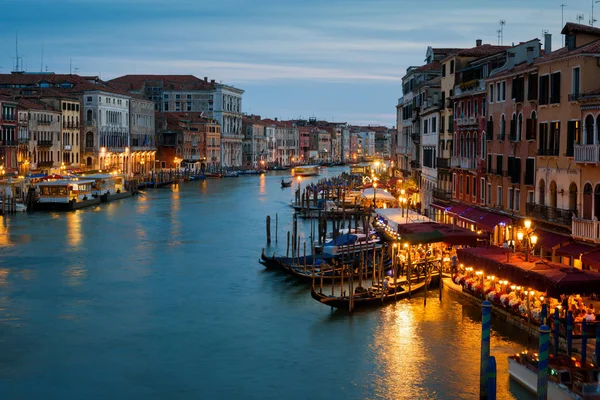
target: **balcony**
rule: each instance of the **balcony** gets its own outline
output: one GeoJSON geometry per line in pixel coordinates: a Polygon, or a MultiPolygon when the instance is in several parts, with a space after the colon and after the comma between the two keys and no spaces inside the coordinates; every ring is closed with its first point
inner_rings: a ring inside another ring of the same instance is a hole
{"type": "Polygon", "coordinates": [[[450,161],[450,165],[452,168],[471,169],[476,169],[477,167],[477,161],[475,158],[461,157],[456,157],[452,156],[450,161]]]}
{"type": "Polygon", "coordinates": [[[567,210],[538,204],[534,203],[526,203],[526,212],[527,216],[541,220],[547,221],[562,225],[568,226],[572,225],[572,217],[577,215],[577,210],[567,210]]]}
{"type": "Polygon", "coordinates": [[[411,166],[411,168],[420,168],[420,161],[416,160],[411,160],[410,164],[411,166]]]}
{"type": "Polygon", "coordinates": [[[454,95],[457,96],[465,95],[465,94],[483,91],[486,91],[485,80],[481,79],[477,79],[462,83],[456,86],[454,91],[454,95]]]}
{"type": "Polygon", "coordinates": [[[436,162],[437,168],[444,169],[448,169],[450,166],[449,160],[450,159],[437,157],[436,162]]]}
{"type": "Polygon", "coordinates": [[[592,241],[596,243],[600,243],[600,225],[596,217],[592,220],[582,219],[583,218],[572,217],[572,237],[576,239],[580,239],[592,241]]]}
{"type": "Polygon", "coordinates": [[[441,189],[433,189],[433,193],[432,194],[433,198],[441,200],[445,200],[447,201],[451,200],[452,194],[450,191],[446,191],[441,189]]]}
{"type": "Polygon", "coordinates": [[[600,162],[600,144],[592,144],[590,145],[575,145],[574,152],[574,159],[575,163],[587,163],[594,164],[600,162]]]}
{"type": "Polygon", "coordinates": [[[70,145],[64,145],[64,150],[66,151],[70,151],[72,150],[72,146],[70,145]]]}
{"type": "Polygon", "coordinates": [[[0,146],[16,146],[18,145],[18,141],[12,140],[6,140],[4,141],[0,141],[0,146]]]}
{"type": "Polygon", "coordinates": [[[53,145],[53,141],[51,140],[38,140],[37,143],[38,146],[41,147],[51,147],[53,145]]]}
{"type": "Polygon", "coordinates": [[[468,117],[458,118],[455,121],[457,126],[459,127],[464,126],[468,126],[470,127],[478,124],[477,117],[473,116],[468,117]]]}
{"type": "Polygon", "coordinates": [[[420,143],[421,139],[421,137],[420,133],[412,133],[411,136],[412,141],[416,143],[420,143]]]}

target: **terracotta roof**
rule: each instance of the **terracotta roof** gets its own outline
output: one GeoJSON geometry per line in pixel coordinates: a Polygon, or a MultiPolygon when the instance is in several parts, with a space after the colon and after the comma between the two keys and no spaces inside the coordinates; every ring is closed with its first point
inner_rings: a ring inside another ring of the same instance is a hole
{"type": "Polygon", "coordinates": [[[538,69],[532,64],[529,64],[525,61],[514,66],[512,69],[499,72],[499,73],[489,77],[488,80],[493,80],[497,78],[504,77],[508,76],[522,73],[529,70],[534,70],[538,69]]]}
{"type": "Polygon", "coordinates": [[[41,110],[56,111],[54,108],[49,106],[48,104],[42,103],[28,99],[22,98],[18,100],[18,106],[23,109],[36,109],[41,110]]]}
{"type": "Polygon", "coordinates": [[[164,90],[210,90],[215,88],[215,81],[203,80],[192,75],[126,75],[110,80],[109,83],[122,90],[129,91],[133,90],[138,91],[150,84],[160,83],[164,90]]]}
{"type": "Polygon", "coordinates": [[[600,38],[598,40],[574,49],[569,51],[568,47],[564,47],[536,59],[534,62],[536,65],[555,60],[567,57],[569,57],[585,53],[600,53],[600,38]]]}
{"type": "Polygon", "coordinates": [[[432,48],[433,52],[439,54],[448,54],[448,55],[456,53],[464,49],[460,48],[432,48]]]}
{"type": "Polygon", "coordinates": [[[566,34],[564,35],[575,33],[585,33],[598,36],[600,37],[600,28],[598,28],[586,25],[578,24],[569,22],[565,24],[565,25],[560,34],[566,34]]]}
{"type": "Polygon", "coordinates": [[[441,63],[438,61],[433,61],[433,62],[423,65],[417,68],[415,71],[424,72],[430,71],[441,70],[441,63]]]}
{"type": "Polygon", "coordinates": [[[42,73],[38,74],[0,74],[0,86],[13,86],[18,85],[38,89],[42,91],[47,89],[39,86],[45,83],[56,86],[50,88],[53,92],[70,93],[76,93],[80,94],[85,91],[100,90],[130,96],[127,92],[121,91],[96,77],[85,77],[77,75],[67,74],[42,73]]]}
{"type": "Polygon", "coordinates": [[[457,52],[450,54],[445,58],[441,61],[444,61],[450,58],[459,56],[466,57],[475,57],[480,58],[503,52],[512,47],[510,46],[501,46],[486,44],[482,44],[482,45],[466,49],[460,49],[457,52]]]}

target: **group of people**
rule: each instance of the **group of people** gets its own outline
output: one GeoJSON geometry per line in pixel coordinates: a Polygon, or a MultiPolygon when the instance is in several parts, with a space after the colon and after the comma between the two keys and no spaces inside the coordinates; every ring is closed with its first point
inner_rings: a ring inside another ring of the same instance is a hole
{"type": "Polygon", "coordinates": [[[571,296],[561,295],[561,303],[563,309],[571,311],[573,317],[575,322],[582,322],[584,319],[588,322],[592,322],[596,320],[594,303],[590,303],[587,307],[580,295],[571,296]]]}

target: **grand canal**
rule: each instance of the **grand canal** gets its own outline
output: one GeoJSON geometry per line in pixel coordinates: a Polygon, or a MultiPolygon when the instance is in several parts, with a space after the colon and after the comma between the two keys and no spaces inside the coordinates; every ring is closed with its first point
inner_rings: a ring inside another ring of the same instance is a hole
{"type": "MultiPolygon", "coordinates": [[[[285,233],[291,229],[290,189],[279,188],[284,173],[182,184],[172,189],[148,190],[144,195],[73,213],[18,215],[0,220],[0,399],[60,398],[65,399],[181,399],[185,398],[262,399],[277,398],[300,399],[466,399],[478,397],[480,310],[446,291],[441,305],[435,292],[424,307],[422,296],[377,310],[360,311],[351,316],[330,311],[310,298],[310,287],[280,273],[266,271],[257,261],[265,241],[265,215],[279,216],[279,243],[266,251],[285,253],[285,233]]],[[[495,322],[491,348],[498,361],[498,399],[530,397],[508,380],[506,356],[525,347],[528,338],[516,329],[495,322]]],[[[325,174],[339,174],[343,169],[335,168],[325,174]]]]}

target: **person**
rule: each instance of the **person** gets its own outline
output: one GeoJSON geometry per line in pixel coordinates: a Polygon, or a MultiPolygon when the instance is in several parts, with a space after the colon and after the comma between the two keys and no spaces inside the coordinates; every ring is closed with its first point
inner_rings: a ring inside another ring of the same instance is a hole
{"type": "Polygon", "coordinates": [[[453,254],[451,258],[451,269],[452,269],[451,273],[454,274],[457,272],[457,255],[455,254],[453,254]]]}
{"type": "Polygon", "coordinates": [[[594,314],[591,309],[587,309],[587,311],[584,317],[587,322],[592,322],[596,319],[594,314]]]}
{"type": "Polygon", "coordinates": [[[573,314],[575,318],[574,317],[574,321],[575,323],[582,322],[584,318],[584,314],[578,311],[575,311],[577,312],[573,314]]]}
{"type": "Polygon", "coordinates": [[[595,304],[591,303],[589,305],[589,309],[593,315],[594,313],[595,315],[595,310],[594,305],[595,304]]]}
{"type": "Polygon", "coordinates": [[[387,291],[388,290],[389,282],[389,278],[390,277],[386,276],[383,282],[383,287],[384,291],[387,291]]]}

